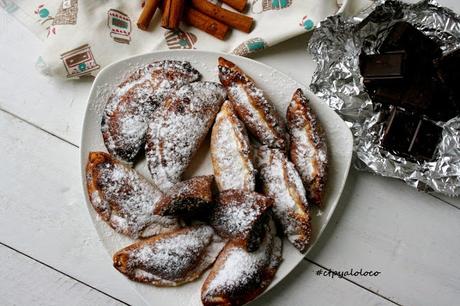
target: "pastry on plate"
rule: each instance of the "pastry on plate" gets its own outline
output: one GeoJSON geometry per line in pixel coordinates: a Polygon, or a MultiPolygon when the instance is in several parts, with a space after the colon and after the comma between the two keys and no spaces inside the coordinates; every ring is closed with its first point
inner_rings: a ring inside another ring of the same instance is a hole
{"type": "Polygon", "coordinates": [[[266,289],[273,279],[282,259],[281,255],[282,247],[281,239],[277,237],[274,224],[271,220],[267,225],[267,232],[259,248],[253,252],[248,252],[235,241],[231,241],[227,243],[217,259],[202,287],[201,294],[201,298],[203,305],[242,305],[254,299],[266,289]]]}
{"type": "Polygon", "coordinates": [[[207,134],[226,96],[225,90],[220,84],[212,82],[195,82],[183,86],[164,102],[164,104],[155,115],[155,119],[150,123],[146,139],[146,155],[149,169],[155,184],[165,191],[181,180],[181,176],[188,166],[192,158],[207,134]]]}
{"type": "Polygon", "coordinates": [[[220,193],[211,215],[210,223],[216,231],[221,237],[237,241],[245,248],[249,251],[253,251],[257,249],[264,235],[264,226],[268,218],[269,210],[273,204],[273,200],[267,197],[255,192],[240,190],[228,190],[220,193]]]}
{"type": "Polygon", "coordinates": [[[294,94],[287,110],[287,125],[290,138],[290,157],[302,179],[307,193],[307,198],[310,204],[314,204],[321,208],[323,207],[323,203],[322,198],[327,177],[327,147],[325,135],[321,125],[312,109],[308,100],[300,89],[297,89],[294,94]]]}
{"type": "Polygon", "coordinates": [[[309,212],[309,208],[305,194],[305,190],[300,177],[296,170],[294,165],[290,162],[282,151],[261,146],[258,150],[256,160],[262,182],[265,195],[274,199],[273,209],[274,215],[281,225],[285,234],[290,242],[302,253],[306,252],[309,242],[311,234],[311,218],[309,212]]]}
{"type": "Polygon", "coordinates": [[[213,203],[212,187],[214,180],[214,175],[208,175],[206,176],[199,176],[177,183],[164,194],[156,206],[154,213],[159,215],[170,216],[178,216],[186,217],[207,215],[213,203]]]}
{"type": "Polygon", "coordinates": [[[110,96],[104,110],[101,127],[104,141],[108,151],[118,159],[130,162],[135,158],[145,141],[145,134],[147,130],[149,122],[152,118],[153,113],[169,94],[185,84],[198,80],[200,76],[199,72],[192,67],[189,62],[167,60],[155,62],[139,69],[127,77],[115,90],[114,94],[110,96]]]}
{"type": "Polygon", "coordinates": [[[176,286],[193,281],[201,276],[204,271],[212,265],[225,243],[214,233],[212,227],[205,225],[195,225],[195,226],[183,228],[173,232],[159,235],[145,240],[141,240],[117,252],[113,257],[113,264],[116,269],[132,280],[163,287],[170,286],[176,286]]]}
{"type": "Polygon", "coordinates": [[[217,116],[212,130],[211,141],[211,157],[217,186],[220,191],[231,189],[242,189],[252,191],[255,189],[255,172],[252,160],[252,154],[250,145],[246,130],[242,122],[238,119],[230,102],[226,100],[217,116]]]}
{"type": "Polygon", "coordinates": [[[103,152],[90,152],[86,169],[87,187],[89,198],[92,205],[101,218],[115,230],[132,238],[147,237],[176,229],[180,226],[175,218],[158,216],[153,214],[154,209],[162,195],[161,191],[130,167],[116,160],[108,154],[103,152]]]}
{"type": "Polygon", "coordinates": [[[248,76],[238,67],[233,63],[221,57],[220,56],[218,65],[220,82],[226,87],[228,97],[239,117],[243,121],[249,132],[253,135],[263,144],[273,148],[285,149],[286,145],[285,132],[285,124],[273,105],[267,99],[261,89],[257,87],[253,80],[248,76]]]}

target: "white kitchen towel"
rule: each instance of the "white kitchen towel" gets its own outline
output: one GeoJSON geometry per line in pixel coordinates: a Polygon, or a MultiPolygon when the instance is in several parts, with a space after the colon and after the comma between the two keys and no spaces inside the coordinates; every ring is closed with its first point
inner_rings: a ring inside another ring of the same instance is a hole
{"type": "MultiPolygon", "coordinates": [[[[337,0],[249,0],[249,7],[247,13],[255,19],[255,27],[249,34],[233,30],[224,42],[197,29],[181,24],[180,29],[175,31],[165,30],[159,24],[161,14],[157,11],[151,23],[149,31],[142,31],[137,28],[136,22],[142,8],[142,1],[134,0],[0,0],[0,6],[14,16],[45,41],[45,51],[39,58],[37,65],[42,71],[48,74],[65,78],[74,78],[89,74],[94,75],[103,67],[115,61],[131,56],[156,50],[179,49],[192,49],[230,52],[244,56],[311,30],[323,19],[336,13],[338,9],[337,0]]],[[[217,0],[213,2],[228,8],[217,0]]]]}

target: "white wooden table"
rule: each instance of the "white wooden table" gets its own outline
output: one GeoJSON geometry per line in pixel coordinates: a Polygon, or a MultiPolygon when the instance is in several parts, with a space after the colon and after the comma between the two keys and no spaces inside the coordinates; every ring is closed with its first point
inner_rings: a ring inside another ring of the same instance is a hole
{"type": "MultiPolygon", "coordinates": [[[[126,279],[112,268],[110,259],[99,240],[88,216],[80,184],[78,144],[90,81],[72,82],[55,80],[40,75],[33,67],[42,48],[42,42],[11,17],[0,11],[0,200],[0,305],[145,305],[126,279]]],[[[418,192],[399,181],[380,177],[352,170],[338,208],[321,241],[300,265],[278,286],[258,301],[259,305],[460,305],[460,200],[418,192]],[[381,271],[377,277],[347,277],[342,279],[316,275],[319,269],[345,271],[352,269],[381,271]]],[[[306,36],[301,36],[259,54],[254,58],[273,66],[302,82],[309,83],[312,71],[307,68],[306,36]]],[[[447,0],[441,2],[460,12],[459,0],[447,0]]],[[[155,305],[166,305],[166,301],[151,301],[155,305]]]]}

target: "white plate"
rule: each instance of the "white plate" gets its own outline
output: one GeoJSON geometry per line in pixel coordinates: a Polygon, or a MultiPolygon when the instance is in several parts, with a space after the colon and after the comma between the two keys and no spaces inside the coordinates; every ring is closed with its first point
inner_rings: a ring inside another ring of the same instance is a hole
{"type": "MultiPolygon", "coordinates": [[[[93,209],[87,195],[85,176],[85,168],[89,151],[106,151],[100,130],[100,125],[103,109],[110,93],[122,80],[127,74],[140,66],[154,61],[168,59],[187,60],[203,75],[203,80],[218,81],[217,72],[217,58],[222,56],[238,65],[254,79],[257,85],[263,89],[266,95],[274,104],[283,117],[294,90],[301,87],[311,101],[313,109],[317,112],[319,119],[323,125],[327,135],[329,152],[329,168],[324,211],[313,210],[313,235],[310,250],[320,237],[337,205],[347,177],[351,161],[353,140],[349,129],[336,113],[329,108],[303,86],[286,75],[272,68],[253,60],[232,55],[209,52],[184,50],[157,52],[138,56],[123,60],[108,66],[99,73],[93,84],[90,94],[83,126],[81,149],[81,175],[87,206],[96,229],[107,251],[111,255],[121,248],[130,244],[132,240],[116,233],[99,218],[93,209]]],[[[160,288],[133,282],[131,283],[148,304],[159,302],[171,305],[200,305],[200,290],[204,277],[198,281],[175,288],[160,288]]],[[[283,261],[270,287],[271,288],[284,278],[304,257],[285,239],[283,253],[283,261]]],[[[205,142],[195,158],[186,176],[212,173],[209,150],[209,142],[205,142]]],[[[136,165],[136,169],[146,177],[150,177],[144,160],[136,165]]]]}

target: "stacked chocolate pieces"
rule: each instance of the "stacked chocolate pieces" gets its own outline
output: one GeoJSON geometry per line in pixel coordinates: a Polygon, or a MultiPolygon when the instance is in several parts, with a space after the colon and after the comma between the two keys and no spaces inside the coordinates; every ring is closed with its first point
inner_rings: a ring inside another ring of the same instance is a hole
{"type": "Polygon", "coordinates": [[[433,122],[446,121],[460,113],[460,88],[456,84],[460,75],[460,49],[444,55],[437,43],[426,36],[410,24],[406,22],[397,22],[391,28],[387,36],[378,49],[379,54],[367,55],[363,52],[360,57],[360,68],[365,87],[374,103],[379,103],[390,108],[390,113],[387,117],[384,134],[381,144],[383,148],[397,155],[419,161],[429,161],[433,159],[441,136],[442,128],[433,122]]]}

